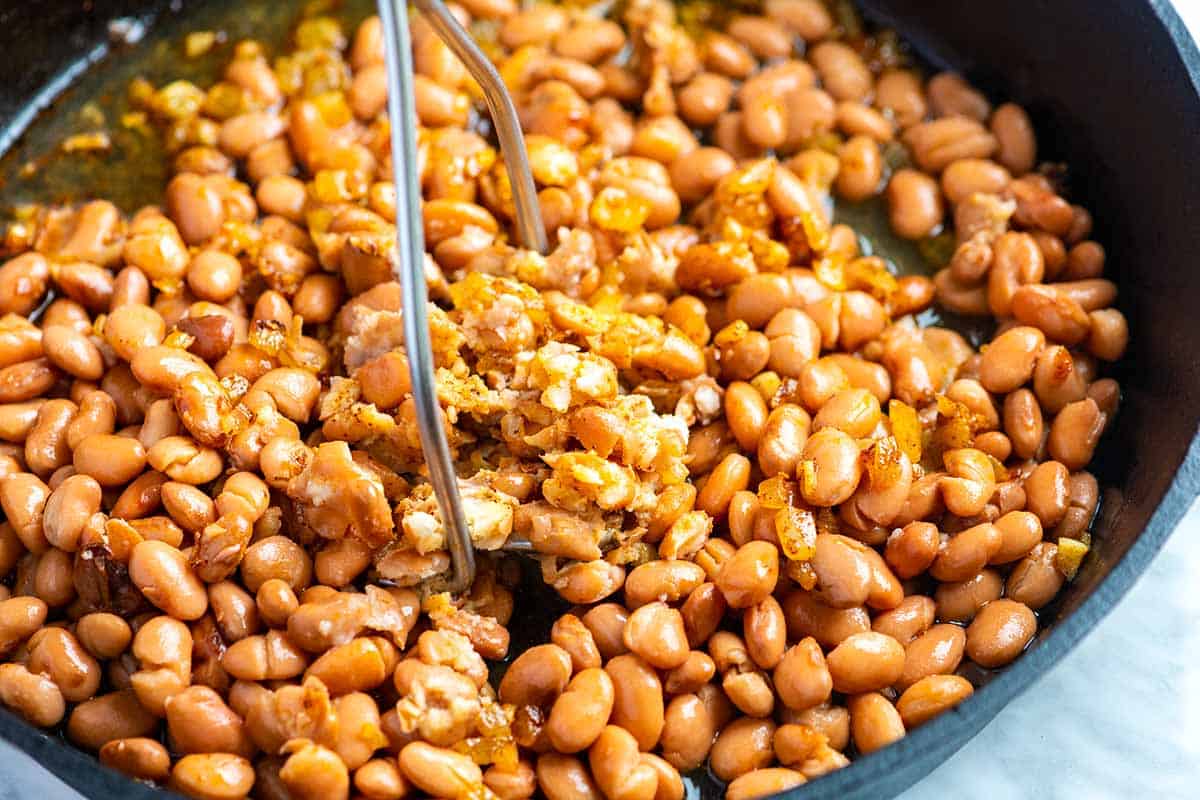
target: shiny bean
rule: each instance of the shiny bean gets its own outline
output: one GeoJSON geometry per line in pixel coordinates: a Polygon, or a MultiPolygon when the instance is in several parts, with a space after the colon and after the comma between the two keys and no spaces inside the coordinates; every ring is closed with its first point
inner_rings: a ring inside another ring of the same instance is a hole
{"type": "Polygon", "coordinates": [[[1023,558],[1019,561],[1009,574],[1004,590],[1007,597],[1026,606],[1035,611],[1049,603],[1058,593],[1066,579],[1056,566],[1057,554],[1057,545],[1051,542],[1040,542],[1023,558]]]}
{"type": "Polygon", "coordinates": [[[622,727],[634,736],[641,750],[648,751],[654,747],[663,731],[664,719],[664,703],[662,686],[657,674],[649,664],[636,655],[624,654],[613,658],[603,667],[614,687],[614,697],[610,724],[622,727]]]}
{"type": "Polygon", "coordinates": [[[539,756],[536,767],[538,786],[549,800],[600,800],[603,796],[594,782],[588,769],[579,758],[555,753],[546,753],[539,756]]]}
{"type": "Polygon", "coordinates": [[[978,573],[1000,550],[1003,543],[1003,535],[998,528],[990,523],[983,523],[956,534],[951,537],[944,543],[929,570],[930,574],[939,581],[948,582],[963,581],[978,573]]]}
{"type": "Polygon", "coordinates": [[[102,764],[136,779],[154,781],[166,779],[170,771],[170,757],[165,747],[157,741],[142,736],[112,740],[99,749],[99,759],[102,764]]]}
{"type": "Polygon", "coordinates": [[[49,677],[31,672],[23,665],[16,663],[0,664],[0,701],[35,726],[48,728],[57,724],[65,714],[66,706],[63,696],[56,685],[49,677]]]}
{"type": "Polygon", "coordinates": [[[967,629],[966,638],[966,654],[973,661],[983,667],[994,668],[1008,664],[1019,655],[1032,640],[1037,628],[1037,621],[1032,611],[1025,605],[1009,599],[997,599],[983,607],[967,629]]]}
{"type": "Polygon", "coordinates": [[[248,794],[255,781],[255,772],[249,761],[237,755],[222,753],[188,754],[174,764],[168,784],[172,789],[200,800],[235,800],[248,794]]]}
{"type": "Polygon", "coordinates": [[[905,734],[905,728],[901,717],[893,704],[877,691],[853,696],[847,702],[851,717],[851,730],[854,743],[860,753],[871,753],[901,739],[905,734]]]}
{"type": "Polygon", "coordinates": [[[904,648],[888,635],[872,632],[851,635],[829,653],[827,662],[834,689],[839,692],[854,693],[873,691],[891,685],[899,678],[904,667],[904,648]]]}
{"type": "Polygon", "coordinates": [[[936,604],[931,598],[921,595],[910,595],[894,608],[875,617],[872,621],[871,628],[876,632],[888,635],[906,647],[916,638],[925,632],[933,623],[936,611],[936,604]]]}
{"type": "Polygon", "coordinates": [[[208,607],[208,598],[204,587],[191,568],[182,552],[165,542],[149,540],[136,544],[129,561],[129,577],[150,602],[177,619],[194,620],[202,616],[208,607]]]}
{"type": "Polygon", "coordinates": [[[744,717],[736,720],[721,730],[712,746],[709,765],[715,775],[721,780],[730,781],[754,770],[769,766],[773,758],[772,741],[776,727],[770,720],[744,717]]]}
{"type": "Polygon", "coordinates": [[[1026,508],[1039,518],[1044,528],[1050,528],[1058,524],[1066,513],[1069,502],[1069,471],[1065,465],[1057,461],[1046,461],[1036,466],[1025,480],[1024,486],[1027,498],[1026,508]]]}
{"type": "Polygon", "coordinates": [[[813,707],[828,700],[833,686],[832,677],[820,647],[813,638],[807,637],[787,650],[773,673],[774,685],[782,703],[792,710],[801,711],[813,707]]]}
{"type": "Polygon", "coordinates": [[[805,442],[798,468],[801,493],[806,501],[814,505],[825,506],[837,505],[849,499],[858,485],[862,470],[858,447],[854,440],[844,432],[835,428],[826,428],[815,433],[805,442]]]}
{"type": "Polygon", "coordinates": [[[714,583],[732,608],[747,608],[763,601],[775,588],[779,571],[779,553],[774,544],[761,541],[751,541],[741,546],[730,559],[721,566],[714,583]]]}
{"type": "Polygon", "coordinates": [[[1106,419],[1093,399],[1087,398],[1080,401],[1068,404],[1055,417],[1051,424],[1047,442],[1047,448],[1051,457],[1068,469],[1081,470],[1090,462],[1105,426],[1106,419]]]}
{"type": "Polygon", "coordinates": [[[590,747],[600,735],[612,712],[615,695],[613,683],[608,673],[598,668],[592,667],[577,673],[553,704],[547,724],[546,732],[555,749],[563,753],[576,753],[590,747]]]}
{"type": "Polygon", "coordinates": [[[951,674],[958,668],[963,655],[966,639],[963,628],[956,625],[943,623],[934,625],[907,645],[904,669],[896,683],[897,688],[902,691],[927,676],[937,674],[951,674]]]}
{"type": "Polygon", "coordinates": [[[631,613],[626,623],[623,638],[627,648],[658,669],[669,670],[682,664],[687,658],[689,649],[681,613],[661,602],[653,602],[641,606],[631,613]]]}
{"type": "Polygon", "coordinates": [[[570,655],[553,643],[534,647],[522,653],[509,667],[497,690],[502,701],[519,705],[549,705],[566,687],[572,672],[570,655]]]}
{"type": "Polygon", "coordinates": [[[919,239],[932,235],[941,224],[944,211],[937,182],[926,174],[912,169],[901,169],[894,173],[887,185],[886,194],[892,229],[900,236],[907,239],[919,239]]]}

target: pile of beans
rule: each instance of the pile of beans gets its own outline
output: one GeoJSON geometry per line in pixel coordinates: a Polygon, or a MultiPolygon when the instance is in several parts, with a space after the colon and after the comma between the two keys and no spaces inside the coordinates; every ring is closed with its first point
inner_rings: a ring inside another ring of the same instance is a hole
{"type": "Polygon", "coordinates": [[[35,726],[55,729],[114,769],[197,798],[369,798],[682,800],[685,774],[707,768],[732,800],[757,797],[808,782],[889,744],[973,694],[971,677],[1014,661],[1037,635],[1038,615],[1081,566],[1100,492],[1087,466],[1121,399],[1100,365],[1120,359],[1129,338],[1088,212],[1061,196],[1063,168],[1039,165],[1032,123],[1017,104],[996,105],[957,74],[923,74],[889,32],[870,32],[815,0],[765,0],[761,15],[632,0],[612,20],[563,6],[460,0],[453,11],[483,39],[519,106],[552,252],[544,257],[512,246],[512,193],[468,72],[419,18],[412,21],[426,260],[439,395],[481,567],[473,588],[458,598],[436,590],[450,563],[416,435],[393,263],[395,210],[380,24],[368,18],[349,37],[331,17],[301,20],[291,50],[271,62],[258,42],[228,44],[232,60],[214,86],[133,84],[134,113],[161,130],[175,167],[162,204],[126,216],[106,200],[32,210],[6,232],[0,291],[0,702],[35,726]],[[521,625],[520,562],[500,548],[517,537],[531,543],[543,580],[570,605],[542,643],[515,654],[498,684],[489,677],[509,658],[509,624],[521,625]],[[934,276],[898,276],[833,209],[879,197],[893,230],[936,261],[934,276]],[[994,320],[994,337],[978,349],[955,331],[914,322],[931,307],[994,320]]]}

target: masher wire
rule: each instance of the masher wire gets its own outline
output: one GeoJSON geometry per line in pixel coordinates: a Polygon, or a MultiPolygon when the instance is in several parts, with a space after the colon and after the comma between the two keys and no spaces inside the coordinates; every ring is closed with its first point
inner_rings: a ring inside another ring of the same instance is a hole
{"type": "MultiPolygon", "coordinates": [[[[393,175],[397,197],[396,270],[401,288],[403,327],[419,437],[442,520],[453,569],[444,589],[456,593],[469,589],[475,576],[475,555],[436,394],[435,374],[428,318],[428,296],[424,267],[425,254],[420,181],[417,169],[417,135],[412,62],[406,5],[396,0],[379,0],[378,9],[384,33],[393,175]]],[[[482,88],[490,111],[512,187],[518,235],[523,246],[544,254],[548,248],[537,200],[536,191],[514,103],[496,69],[440,0],[414,0],[414,4],[428,19],[433,30],[463,62],[482,88]]]]}

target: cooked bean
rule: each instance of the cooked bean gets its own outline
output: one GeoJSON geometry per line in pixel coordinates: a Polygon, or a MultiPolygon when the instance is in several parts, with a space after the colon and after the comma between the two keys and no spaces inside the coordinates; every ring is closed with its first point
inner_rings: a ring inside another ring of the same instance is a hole
{"type": "Polygon", "coordinates": [[[1035,611],[1049,603],[1057,594],[1066,580],[1056,566],[1057,554],[1057,545],[1051,542],[1040,542],[1023,558],[1019,561],[1009,574],[1004,590],[1008,598],[1023,604],[1035,611]]]}
{"type": "Polygon", "coordinates": [[[589,771],[579,758],[553,753],[546,753],[539,756],[536,767],[538,786],[549,800],[599,800],[603,797],[594,782],[589,771]]]}
{"type": "Polygon", "coordinates": [[[0,505],[21,542],[27,550],[39,555],[47,549],[48,544],[44,531],[44,509],[51,494],[50,489],[36,476],[29,473],[18,472],[0,479],[0,505]]]}
{"type": "Polygon", "coordinates": [[[249,761],[237,755],[222,753],[187,754],[173,765],[168,786],[188,796],[205,800],[232,800],[246,796],[255,782],[255,773],[249,761]]]}
{"type": "Polygon", "coordinates": [[[961,116],[946,116],[935,120],[918,123],[905,131],[901,138],[912,152],[915,162],[924,170],[931,173],[938,173],[953,162],[966,158],[987,159],[994,153],[997,145],[996,138],[976,120],[961,116]]]}
{"type": "Polygon", "coordinates": [[[750,800],[780,793],[806,782],[803,774],[791,769],[775,767],[757,769],[742,775],[732,781],[726,789],[726,797],[730,800],[750,800]]]}
{"type": "Polygon", "coordinates": [[[1001,534],[1001,544],[999,550],[988,559],[990,564],[1003,564],[1018,560],[1028,554],[1031,549],[1042,540],[1042,525],[1040,519],[1033,513],[1026,511],[1012,511],[998,518],[994,524],[1001,534]]]}
{"type": "Polygon", "coordinates": [[[133,737],[113,740],[101,747],[99,753],[100,763],[136,779],[154,781],[166,779],[170,771],[170,757],[165,747],[157,741],[142,737],[133,737]]]}
{"type": "Polygon", "coordinates": [[[996,159],[1016,175],[1021,175],[1032,170],[1036,163],[1036,142],[1032,125],[1025,111],[1019,106],[1012,103],[1005,103],[997,108],[992,115],[989,126],[997,142],[996,159]]]}
{"type": "Polygon", "coordinates": [[[778,21],[794,31],[807,41],[816,41],[828,35],[833,26],[833,21],[829,12],[822,3],[812,0],[768,0],[764,4],[763,9],[767,16],[778,21]]]}
{"type": "Polygon", "coordinates": [[[748,652],[753,662],[763,669],[773,669],[782,658],[786,647],[786,623],[782,608],[774,597],[769,597],[747,609],[743,617],[744,635],[748,652]]]}
{"type": "Polygon", "coordinates": [[[838,153],[840,165],[836,182],[836,187],[839,195],[853,202],[864,200],[876,194],[883,176],[883,162],[876,139],[869,136],[860,134],[852,137],[840,148],[838,153]]]}
{"type": "Polygon", "coordinates": [[[45,294],[50,276],[49,266],[44,255],[36,252],[27,252],[16,256],[0,266],[0,313],[9,314],[29,315],[39,306],[45,294]]]}
{"type": "Polygon", "coordinates": [[[590,747],[600,735],[612,711],[615,696],[612,680],[604,670],[592,667],[584,670],[577,674],[554,702],[547,724],[546,732],[555,749],[564,753],[575,753],[590,747]]]}
{"type": "Polygon", "coordinates": [[[764,600],[774,589],[778,578],[779,566],[779,553],[774,544],[761,541],[751,541],[741,546],[730,559],[722,565],[715,581],[717,587],[732,608],[747,608],[764,600]]]}
{"type": "Polygon", "coordinates": [[[820,533],[816,537],[814,552],[810,563],[816,575],[818,596],[832,608],[850,608],[864,604],[870,591],[872,566],[865,556],[866,546],[846,536],[820,533]]]}
{"type": "Polygon", "coordinates": [[[821,349],[821,331],[810,315],[796,308],[782,308],[771,317],[764,331],[769,343],[768,367],[783,376],[794,377],[801,375],[806,365],[816,359],[821,349]]]}
{"type": "Polygon", "coordinates": [[[930,79],[927,88],[929,95],[929,101],[935,115],[941,117],[955,115],[971,118],[982,122],[987,119],[991,110],[990,105],[984,96],[957,74],[949,72],[942,72],[930,79]]]}
{"type": "Polygon", "coordinates": [[[663,731],[664,719],[664,702],[661,682],[653,668],[638,656],[624,653],[613,658],[603,667],[613,683],[614,699],[610,723],[629,731],[637,741],[640,750],[647,751],[653,748],[663,731]]]}
{"type": "Polygon", "coordinates": [[[1012,295],[1012,314],[1021,323],[1040,329],[1048,339],[1069,346],[1078,344],[1086,340],[1090,329],[1090,320],[1084,308],[1066,292],[1059,291],[1052,285],[1029,284],[1020,287],[1012,295]]]}
{"type": "Polygon", "coordinates": [[[804,446],[807,441],[811,423],[809,416],[802,408],[790,403],[780,405],[771,411],[767,418],[758,442],[757,456],[760,469],[766,477],[794,474],[801,458],[804,446]]]}
{"type": "Polygon", "coordinates": [[[727,604],[723,594],[714,583],[706,582],[699,585],[689,593],[681,609],[690,647],[696,647],[702,645],[720,624],[727,608],[727,604]]]}
{"type": "Polygon", "coordinates": [[[851,728],[853,740],[857,749],[863,753],[870,753],[882,748],[902,738],[905,734],[905,728],[901,717],[893,704],[877,691],[853,696],[847,702],[851,717],[851,728]]]}
{"type": "Polygon", "coordinates": [[[716,673],[716,666],[711,656],[698,651],[691,651],[684,663],[666,673],[663,682],[664,690],[667,695],[691,694],[697,691],[712,680],[716,673]]]}
{"type": "MultiPolygon", "coordinates": [[[[370,800],[398,800],[409,792],[409,787],[399,771],[397,763],[391,758],[376,758],[370,760],[355,771],[353,780],[355,789],[370,800]]],[[[484,782],[504,800],[514,800],[532,795],[534,776],[527,764],[521,761],[521,767],[530,772],[528,776],[520,776],[531,783],[529,795],[507,791],[508,783],[494,776],[502,774],[496,767],[490,768],[484,776],[484,782]]]]}
{"type": "Polygon", "coordinates": [[[815,433],[805,442],[798,468],[801,493],[806,501],[814,505],[833,506],[848,500],[858,485],[863,470],[858,447],[854,440],[844,432],[835,428],[826,428],[815,433]]]}
{"type": "Polygon", "coordinates": [[[903,671],[896,682],[896,686],[902,691],[929,675],[953,673],[958,667],[963,655],[966,639],[963,629],[956,625],[942,623],[931,627],[907,645],[903,671]]]}
{"type": "Polygon", "coordinates": [[[999,597],[1005,588],[1003,578],[994,570],[985,569],[977,574],[961,582],[940,584],[935,592],[938,618],[946,621],[969,622],[985,604],[999,597]]]}
{"type": "Polygon", "coordinates": [[[191,568],[182,552],[165,542],[147,540],[135,545],[129,560],[129,577],[147,599],[172,616],[184,620],[194,620],[203,615],[208,606],[208,599],[204,587],[191,568]]]}
{"type": "Polygon", "coordinates": [[[1059,461],[1047,461],[1036,466],[1025,480],[1024,486],[1027,497],[1027,509],[1039,518],[1044,528],[1053,527],[1061,520],[1066,513],[1069,501],[1069,470],[1059,461]]]}
{"type": "Polygon", "coordinates": [[[787,140],[787,121],[786,110],[780,99],[764,93],[755,93],[745,99],[741,115],[742,130],[749,142],[764,149],[773,149],[780,146],[787,140]]]}
{"type": "Polygon", "coordinates": [[[340,758],[338,754],[326,747],[309,742],[298,742],[288,746],[285,751],[290,754],[279,772],[279,777],[287,787],[290,795],[298,800],[317,800],[321,798],[348,798],[350,778],[347,763],[340,758]]]}
{"type": "Polygon", "coordinates": [[[809,636],[786,651],[773,674],[773,682],[781,700],[788,708],[798,711],[813,707],[828,700],[833,687],[832,678],[825,659],[817,642],[809,636]]]}
{"type": "MultiPolygon", "coordinates": [[[[708,755],[717,732],[724,720],[714,714],[715,709],[706,704],[697,694],[685,694],[673,698],[666,710],[661,739],[661,750],[665,759],[679,770],[688,771],[702,764],[708,755]]],[[[721,694],[721,699],[727,707],[729,702],[721,694]]]]}
{"type": "Polygon", "coordinates": [[[0,403],[14,403],[23,402],[43,394],[53,385],[59,374],[46,358],[35,358],[0,368],[0,403]]]}
{"type": "Polygon", "coordinates": [[[895,172],[888,183],[886,192],[892,229],[900,236],[907,239],[919,239],[932,235],[941,224],[944,212],[937,182],[926,174],[912,169],[902,169],[895,172]]]}
{"type": "Polygon", "coordinates": [[[132,689],[124,689],[95,697],[76,706],[68,717],[66,732],[69,739],[79,746],[92,750],[98,750],[107,743],[115,740],[148,736],[158,725],[159,719],[143,707],[132,689]]]}
{"type": "Polygon", "coordinates": [[[966,653],[971,660],[983,667],[993,668],[1005,665],[1015,659],[1030,642],[1036,632],[1037,620],[1033,613],[1027,606],[1009,599],[994,600],[983,607],[967,629],[966,640],[966,653]]]}
{"type": "Polygon", "coordinates": [[[912,522],[891,534],[887,541],[885,555],[887,562],[900,578],[906,579],[914,577],[927,569],[937,556],[940,544],[937,526],[927,522],[912,522]]]}
{"type": "Polygon", "coordinates": [[[845,693],[857,693],[873,691],[891,685],[899,678],[904,667],[904,648],[889,636],[874,632],[865,632],[851,635],[830,652],[827,663],[834,690],[845,693]]]}
{"type": "Polygon", "coordinates": [[[951,536],[943,545],[929,570],[930,574],[939,581],[950,582],[962,581],[977,573],[999,552],[1003,542],[1003,535],[998,527],[986,522],[951,536]]]}
{"type": "Polygon", "coordinates": [[[873,83],[873,79],[866,65],[858,54],[849,46],[840,42],[826,41],[816,46],[808,55],[820,76],[823,84],[832,95],[840,100],[862,100],[869,93],[873,83]]]}
{"type": "Polygon", "coordinates": [[[776,726],[769,720],[744,717],[736,720],[722,730],[713,744],[709,764],[714,774],[722,780],[729,781],[754,770],[768,766],[773,758],[771,742],[776,726]]]}
{"type": "Polygon", "coordinates": [[[1069,469],[1080,470],[1090,462],[1106,423],[1106,419],[1093,399],[1087,398],[1080,401],[1068,404],[1055,417],[1051,424],[1047,442],[1047,448],[1051,457],[1069,469]]]}
{"type": "Polygon", "coordinates": [[[741,447],[745,450],[751,451],[755,450],[767,424],[768,412],[766,404],[758,390],[750,384],[742,382],[734,382],[726,389],[725,400],[725,415],[730,428],[741,447]]]}
{"type": "Polygon", "coordinates": [[[931,598],[921,595],[910,595],[894,608],[875,617],[871,625],[872,630],[888,635],[906,647],[917,637],[929,629],[935,619],[936,605],[931,598]]]}
{"type": "Polygon", "coordinates": [[[132,632],[128,623],[116,614],[105,612],[94,612],[82,616],[76,624],[76,633],[81,644],[95,657],[106,660],[116,658],[127,648],[132,638],[132,632]]]}
{"type": "Polygon", "coordinates": [[[308,659],[282,631],[271,630],[264,635],[250,636],[230,645],[221,659],[222,666],[233,677],[244,680],[277,680],[295,677],[303,673],[308,665],[308,659]]]}
{"type": "Polygon", "coordinates": [[[146,450],[138,440],[123,436],[107,434],[93,434],[82,440],[74,451],[74,466],[79,473],[90,475],[105,487],[118,486],[126,483],[138,475],[146,465],[146,450]]]}
{"type": "MultiPolygon", "coordinates": [[[[734,93],[734,85],[726,76],[710,72],[701,72],[688,83],[678,90],[677,100],[680,114],[687,122],[697,126],[708,126],[714,124],[720,116],[728,110],[734,93]]],[[[717,151],[726,154],[725,150],[712,148],[717,151]]],[[[681,198],[685,196],[681,190],[681,198]]]]}
{"type": "Polygon", "coordinates": [[[482,774],[479,768],[466,756],[421,742],[414,742],[404,747],[399,756],[399,766],[405,778],[420,789],[435,797],[456,797],[467,788],[482,783],[482,774]]]}
{"type": "MultiPolygon", "coordinates": [[[[625,584],[625,599],[629,606],[635,608],[649,602],[656,600],[672,603],[684,598],[705,580],[704,570],[697,565],[688,561],[667,560],[653,561],[639,566],[630,572],[625,584]]],[[[587,625],[590,613],[583,618],[587,625]]],[[[589,628],[596,634],[595,629],[589,624],[589,628]]],[[[598,635],[597,644],[601,643],[598,635]]]]}
{"type": "Polygon", "coordinates": [[[685,662],[689,651],[683,619],[678,611],[661,602],[654,602],[641,606],[633,612],[627,620],[623,636],[626,647],[658,669],[671,669],[685,662]]]}
{"type": "Polygon", "coordinates": [[[814,594],[804,591],[795,591],[786,595],[782,603],[790,636],[794,638],[813,637],[825,648],[834,648],[849,636],[872,629],[870,619],[864,607],[834,609],[821,602],[814,594]]]}
{"type": "Polygon", "coordinates": [[[941,185],[946,198],[954,205],[977,193],[1001,194],[1012,178],[1006,167],[986,159],[964,159],[951,163],[941,175],[941,185]]]}
{"type": "Polygon", "coordinates": [[[746,457],[736,453],[730,453],[715,466],[698,495],[696,501],[696,507],[714,517],[723,517],[735,492],[745,489],[748,484],[751,466],[749,461],[746,457]]]}
{"type": "Polygon", "coordinates": [[[310,556],[295,542],[284,535],[261,538],[248,547],[240,565],[240,574],[247,589],[256,592],[268,579],[277,578],[283,580],[296,591],[305,588],[311,581],[313,571],[310,556]]]}
{"type": "Polygon", "coordinates": [[[1084,374],[1085,361],[1082,354],[1072,355],[1065,347],[1054,345],[1044,349],[1037,359],[1033,376],[1033,387],[1044,412],[1048,414],[1057,414],[1068,404],[1084,399],[1087,395],[1089,378],[1084,374]]]}
{"type": "Polygon", "coordinates": [[[519,655],[509,667],[498,689],[502,701],[522,705],[548,705],[563,691],[571,677],[571,660],[569,654],[553,643],[534,647],[519,655]]]}
{"type": "Polygon", "coordinates": [[[236,754],[248,758],[254,754],[255,748],[244,730],[242,719],[224,703],[220,695],[207,686],[192,686],[167,699],[165,704],[168,734],[175,750],[184,753],[198,753],[221,752],[236,754]]]}

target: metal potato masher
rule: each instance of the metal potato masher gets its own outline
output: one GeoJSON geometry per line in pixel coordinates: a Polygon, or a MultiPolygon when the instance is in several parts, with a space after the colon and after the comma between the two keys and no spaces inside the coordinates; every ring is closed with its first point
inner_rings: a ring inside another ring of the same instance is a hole
{"type": "MultiPolygon", "coordinates": [[[[428,296],[423,266],[425,256],[420,186],[417,168],[417,134],[407,4],[396,0],[379,0],[378,7],[385,43],[393,176],[396,192],[397,276],[401,286],[404,334],[420,441],[446,534],[454,572],[444,587],[454,593],[470,588],[476,572],[474,551],[446,435],[440,420],[427,310],[428,296]]],[[[492,118],[512,187],[520,245],[544,254],[548,247],[528,158],[514,103],[494,66],[441,0],[413,0],[412,5],[426,18],[432,28],[464,64],[481,87],[492,118]]]]}

